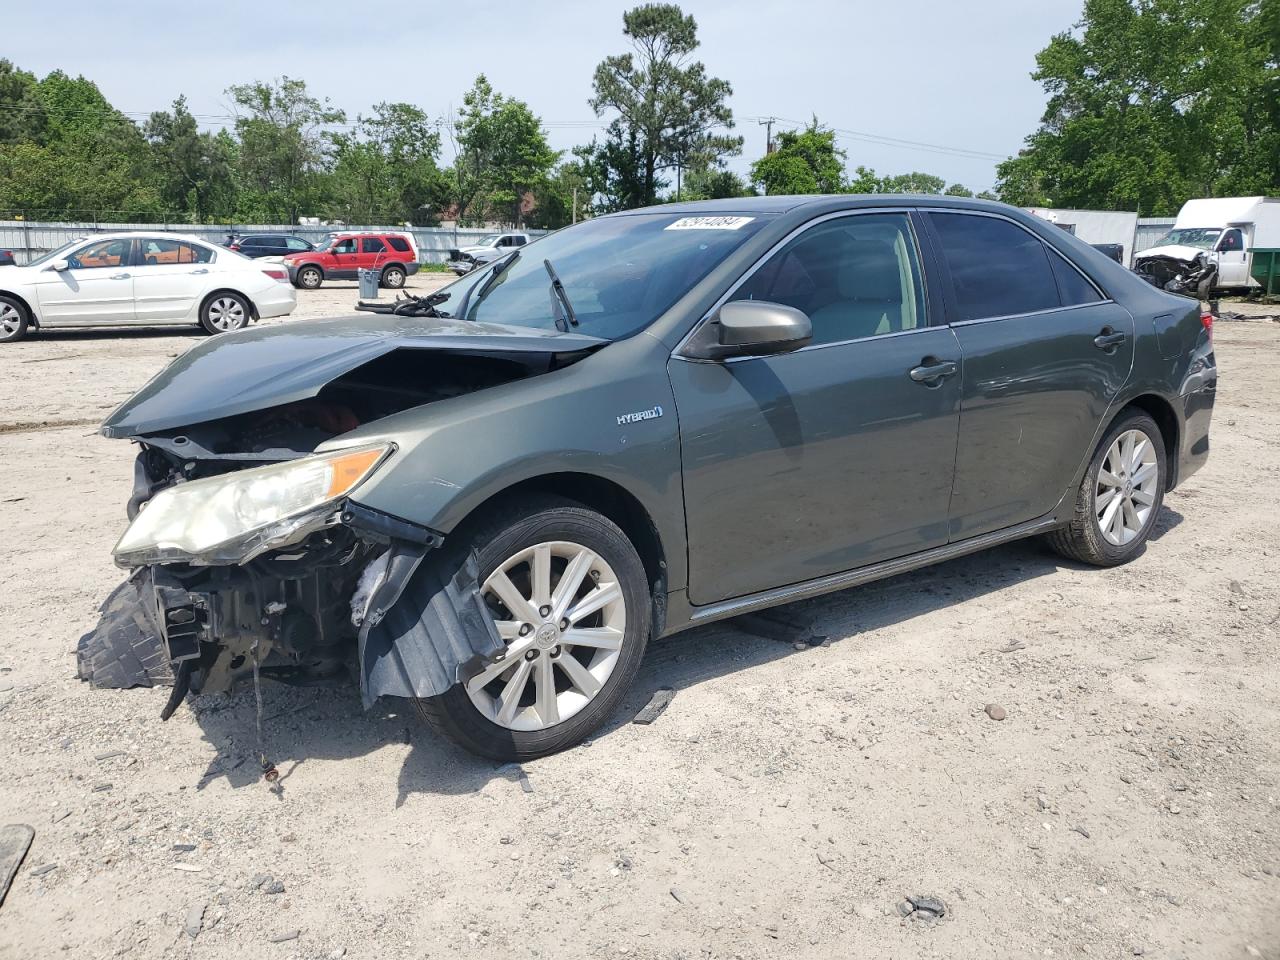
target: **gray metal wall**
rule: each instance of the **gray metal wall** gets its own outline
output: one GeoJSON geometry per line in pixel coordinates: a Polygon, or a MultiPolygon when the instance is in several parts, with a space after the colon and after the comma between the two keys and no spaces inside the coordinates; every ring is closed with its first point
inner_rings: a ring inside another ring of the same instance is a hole
{"type": "Polygon", "coordinates": [[[1138,218],[1135,236],[1134,252],[1140,252],[1154,246],[1158,240],[1172,228],[1176,218],[1138,218]]]}
{"type": "MultiPolygon", "coordinates": [[[[22,264],[69,241],[96,234],[125,231],[140,232],[172,232],[193,235],[214,243],[222,242],[230,230],[228,226],[40,222],[38,221],[0,221],[0,250],[12,250],[17,263],[22,264]]],[[[294,235],[315,242],[329,233],[365,230],[407,232],[414,234],[422,263],[444,263],[449,249],[473,243],[481,237],[498,231],[483,229],[404,228],[375,225],[324,226],[236,225],[236,234],[262,233],[294,235]]],[[[526,230],[533,237],[544,235],[546,230],[526,230]]]]}

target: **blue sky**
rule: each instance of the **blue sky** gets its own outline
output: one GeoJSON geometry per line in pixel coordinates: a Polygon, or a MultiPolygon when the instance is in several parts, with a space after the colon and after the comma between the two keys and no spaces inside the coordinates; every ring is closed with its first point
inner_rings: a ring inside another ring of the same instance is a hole
{"type": "MultiPolygon", "coordinates": [[[[589,139],[602,126],[587,105],[594,65],[605,56],[625,50],[620,15],[632,4],[607,0],[545,0],[388,4],[309,0],[305,3],[191,2],[70,3],[59,4],[54,27],[47,6],[29,3],[5,5],[0,54],[41,75],[58,68],[93,79],[118,108],[142,113],[163,108],[184,92],[194,113],[217,115],[231,112],[224,88],[233,83],[285,75],[305,79],[312,90],[354,115],[380,100],[407,100],[440,117],[456,109],[476,73],[484,72],[499,91],[527,100],[546,125],[553,146],[562,150],[589,139]]],[[[1082,0],[992,0],[974,5],[945,0],[772,0],[689,0],[681,5],[697,19],[702,46],[697,54],[712,74],[731,81],[738,132],[746,137],[745,153],[731,165],[742,172],[763,151],[765,134],[755,117],[778,116],[783,129],[816,114],[825,125],[840,129],[850,168],[862,163],[882,174],[923,170],[980,189],[993,185],[997,160],[1016,151],[1043,111],[1044,93],[1030,77],[1036,51],[1078,19],[1082,0]],[[949,147],[938,151],[904,143],[869,141],[861,135],[949,147]]]]}

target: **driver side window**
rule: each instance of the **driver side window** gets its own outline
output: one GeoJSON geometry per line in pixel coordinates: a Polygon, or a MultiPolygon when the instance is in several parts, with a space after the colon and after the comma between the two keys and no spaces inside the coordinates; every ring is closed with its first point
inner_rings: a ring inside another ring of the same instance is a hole
{"type": "Polygon", "coordinates": [[[335,254],[350,254],[356,252],[356,240],[353,238],[349,238],[337,242],[334,246],[332,252],[335,254]]]}
{"type": "Polygon", "coordinates": [[[132,240],[124,238],[95,242],[83,247],[66,258],[71,269],[95,269],[119,267],[128,264],[132,240]]]}
{"type": "Polygon", "coordinates": [[[1237,228],[1233,228],[1226,231],[1219,242],[1217,249],[1222,252],[1237,252],[1243,250],[1243,244],[1241,231],[1237,228]]]}
{"type": "Polygon", "coordinates": [[[812,344],[833,343],[916,329],[927,325],[924,289],[915,239],[906,213],[852,215],[827,221],[805,231],[776,253],[737,290],[731,299],[771,301],[800,309],[809,316],[813,331],[812,344]]]}

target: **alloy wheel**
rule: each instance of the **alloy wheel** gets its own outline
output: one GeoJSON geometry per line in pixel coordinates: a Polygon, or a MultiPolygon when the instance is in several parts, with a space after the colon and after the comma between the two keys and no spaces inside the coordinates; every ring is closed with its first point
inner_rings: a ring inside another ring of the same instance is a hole
{"type": "Polygon", "coordinates": [[[245,325],[247,319],[245,306],[238,299],[230,297],[219,297],[210,303],[207,314],[210,325],[219,331],[225,332],[239,329],[245,325]]]}
{"type": "Polygon", "coordinates": [[[627,613],[621,585],[609,564],[591,549],[568,541],[550,541],[524,548],[507,559],[484,581],[481,591],[507,649],[465,682],[466,692],[483,717],[510,730],[539,731],[570,719],[600,694],[618,662],[625,632],[627,613]]]}
{"type": "Polygon", "coordinates": [[[314,269],[303,269],[299,275],[299,282],[304,288],[311,289],[318,288],[321,284],[322,280],[322,276],[318,270],[314,269]]]}
{"type": "Polygon", "coordinates": [[[11,304],[3,303],[0,307],[0,333],[6,336],[13,336],[21,330],[23,318],[19,310],[11,304]]]}
{"type": "Polygon", "coordinates": [[[1096,520],[1104,539],[1114,546],[1125,546],[1139,536],[1148,521],[1155,501],[1160,477],[1154,444],[1143,431],[1135,429],[1126,431],[1117,436],[1106,453],[1098,473],[1094,501],[1096,520]]]}

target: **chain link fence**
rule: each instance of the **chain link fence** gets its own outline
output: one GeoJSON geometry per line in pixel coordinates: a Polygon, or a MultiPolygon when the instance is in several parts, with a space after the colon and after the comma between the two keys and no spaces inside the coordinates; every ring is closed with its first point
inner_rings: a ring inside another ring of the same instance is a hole
{"type": "MultiPolygon", "coordinates": [[[[163,219],[146,222],[101,219],[97,216],[79,221],[42,220],[26,215],[27,211],[0,211],[0,251],[12,251],[15,262],[21,265],[71,241],[96,234],[125,231],[142,232],[173,232],[193,236],[215,244],[223,243],[229,235],[266,234],[296,236],[317,244],[331,233],[367,231],[411,233],[414,237],[422,263],[445,263],[449,249],[476,243],[480,238],[500,231],[477,228],[433,228],[393,226],[382,224],[358,225],[196,224],[163,219]]],[[[532,237],[544,235],[546,230],[524,230],[532,237]]]]}

